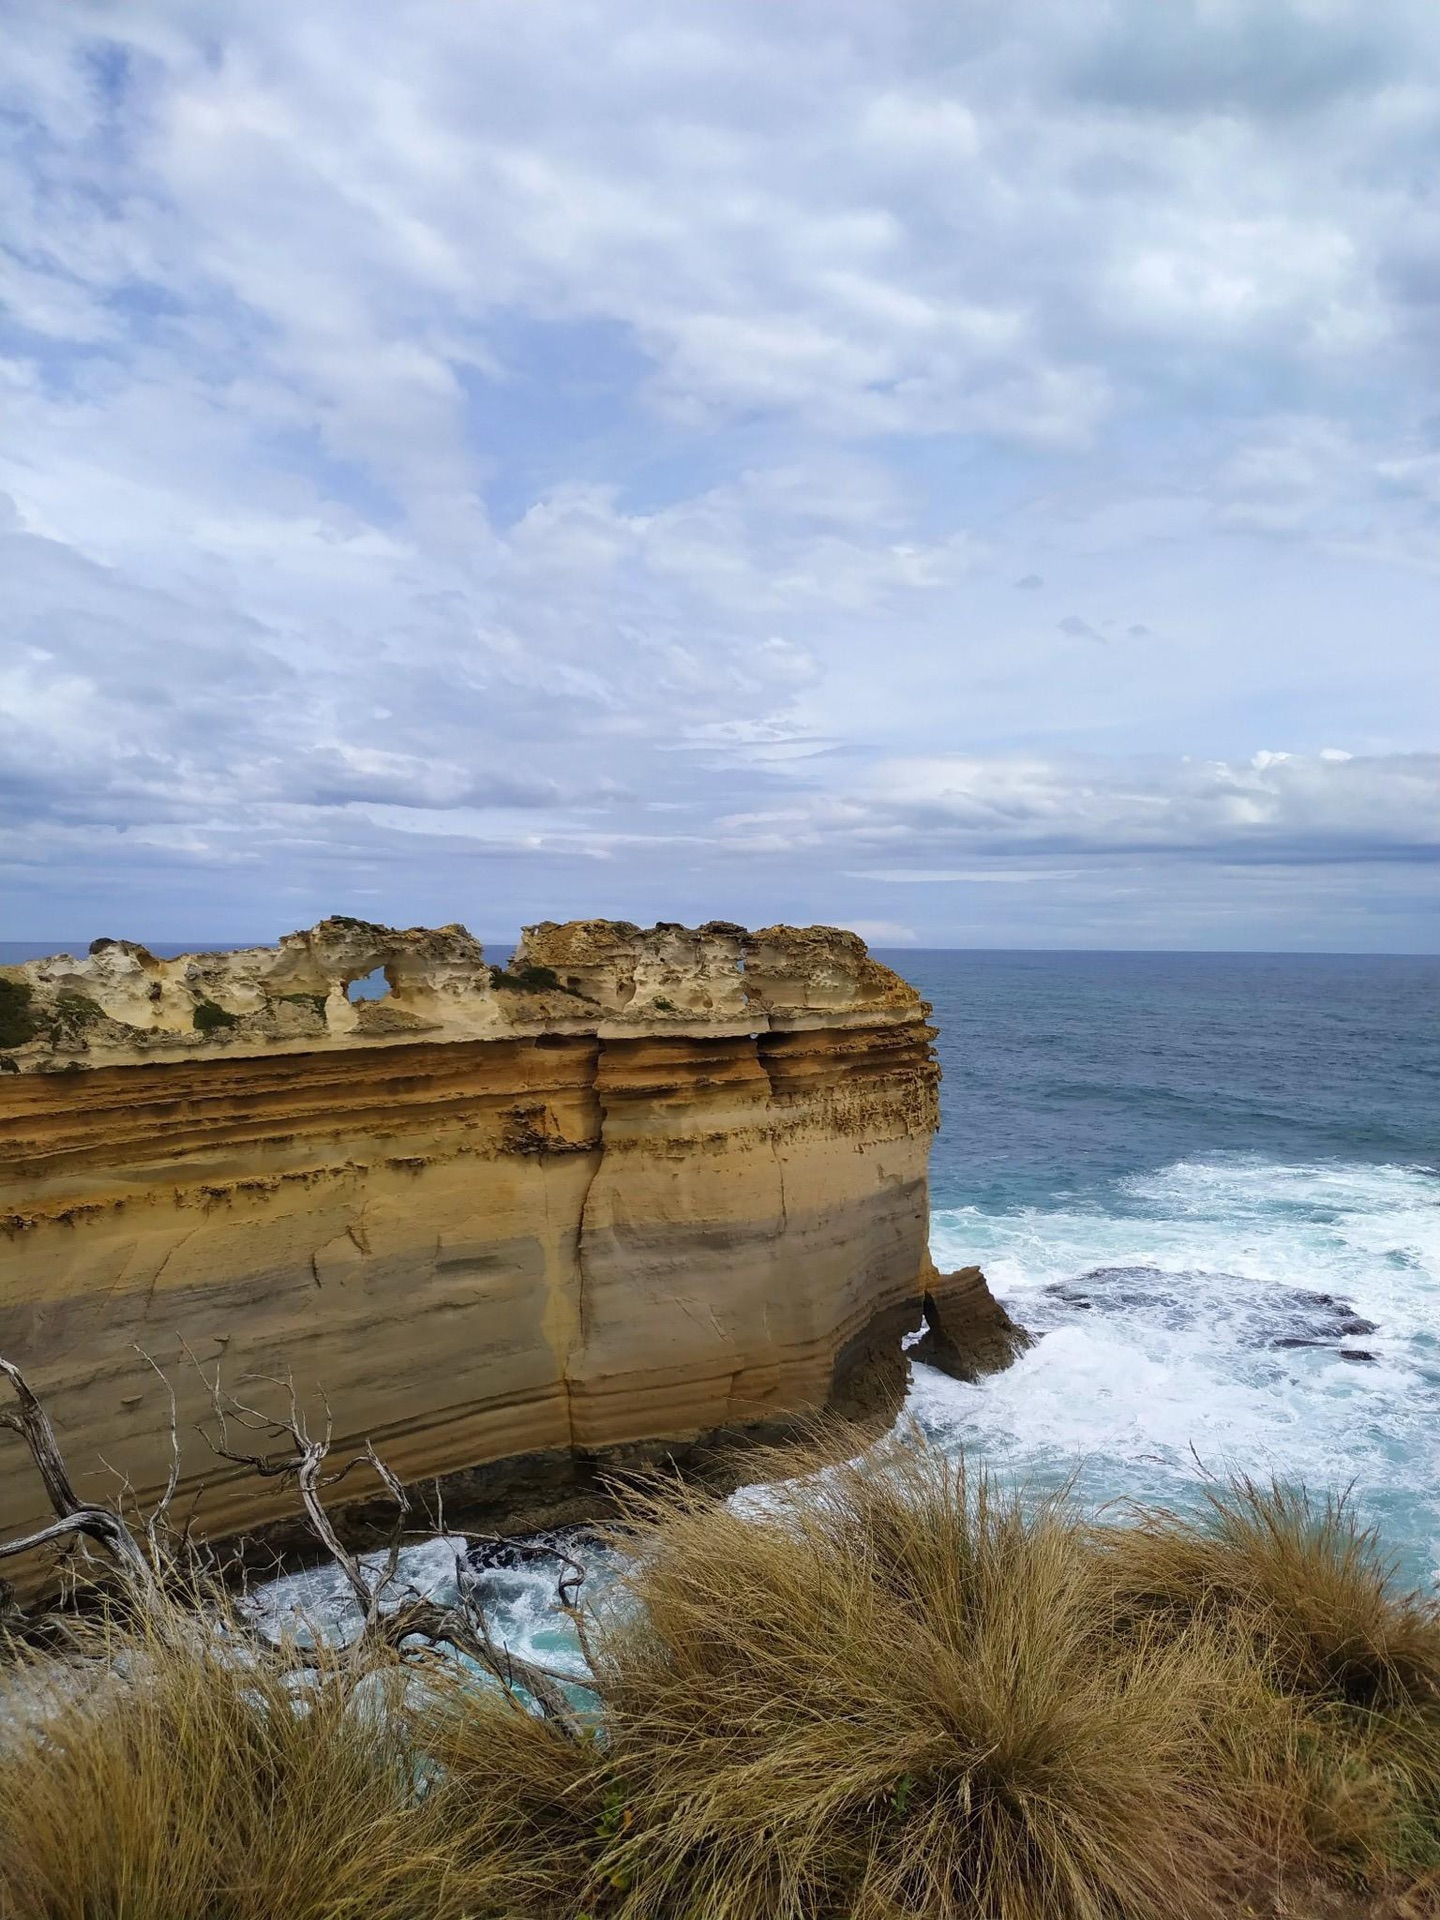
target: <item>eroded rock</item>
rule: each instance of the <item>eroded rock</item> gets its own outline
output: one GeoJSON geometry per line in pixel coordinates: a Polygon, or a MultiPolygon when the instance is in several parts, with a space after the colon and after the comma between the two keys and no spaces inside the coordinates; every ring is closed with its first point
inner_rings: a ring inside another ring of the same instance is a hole
{"type": "Polygon", "coordinates": [[[48,1072],[76,1060],[85,1065],[158,1063],[217,1053],[239,1057],[406,1040],[421,1034],[437,1040],[498,1039],[547,1033],[626,1037],[642,1034],[731,1034],[915,1022],[927,1011],[907,983],[869,956],[861,939],[841,929],[772,927],[753,934],[731,923],[712,922],[696,929],[663,923],[645,931],[626,922],[584,921],[528,927],[508,965],[488,964],[481,945],[462,927],[395,929],[335,915],[270,947],[159,958],[138,943],[109,938],[94,941],[86,956],[57,955],[0,970],[0,1047],[11,1071],[48,1072]],[[351,1000],[352,985],[380,973],[387,988],[382,998],[351,1000]]]}
{"type": "Polygon", "coordinates": [[[1001,1303],[992,1295],[982,1270],[975,1265],[947,1274],[933,1272],[923,1300],[926,1330],[910,1350],[911,1358],[969,1383],[1007,1368],[1016,1357],[1033,1343],[1030,1335],[1014,1321],[1001,1303]]]}

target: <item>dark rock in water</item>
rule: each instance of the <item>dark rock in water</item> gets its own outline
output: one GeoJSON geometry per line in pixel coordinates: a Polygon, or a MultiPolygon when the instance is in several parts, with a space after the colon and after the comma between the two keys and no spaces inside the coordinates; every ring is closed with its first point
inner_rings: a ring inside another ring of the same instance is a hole
{"type": "Polygon", "coordinates": [[[1045,1296],[1072,1310],[1108,1313],[1133,1313],[1151,1323],[1178,1329],[1192,1325],[1204,1315],[1205,1282],[1213,1283],[1216,1276],[1188,1272],[1166,1272],[1156,1267],[1096,1267],[1072,1279],[1051,1282],[1042,1290],[1045,1296]]]}
{"type": "Polygon", "coordinates": [[[1328,1292],[1268,1286],[1246,1276],[1214,1273],[1169,1272],[1147,1267],[1098,1267],[1073,1279],[1050,1283],[1044,1295],[1071,1310],[1134,1313],[1153,1323],[1180,1330],[1205,1318],[1212,1327],[1230,1326],[1239,1345],[1286,1350],[1311,1347],[1341,1350],[1338,1343],[1346,1338],[1376,1333],[1377,1325],[1357,1313],[1351,1302],[1328,1292]]]}
{"type": "Polygon", "coordinates": [[[574,1605],[586,1576],[584,1567],[568,1549],[576,1544],[583,1529],[551,1533],[543,1532],[527,1537],[476,1537],[466,1548],[459,1574],[462,1591],[472,1585],[478,1588],[486,1575],[509,1572],[541,1572],[554,1579],[560,1605],[574,1605]]]}
{"type": "Polygon", "coordinates": [[[1153,1307],[1157,1300],[1169,1300],[1176,1279],[1187,1277],[1163,1274],[1159,1269],[1142,1267],[1100,1267],[1091,1270],[1074,1281],[1055,1282],[1046,1287],[1046,1293],[1076,1307],[1093,1308],[1098,1303],[1108,1309],[1153,1307]]]}
{"type": "Polygon", "coordinates": [[[523,1540],[497,1538],[492,1540],[476,1540],[467,1547],[464,1557],[467,1565],[475,1572],[508,1571],[523,1571],[550,1557],[548,1550],[523,1540]]]}
{"type": "Polygon", "coordinates": [[[1376,1324],[1358,1315],[1350,1303],[1329,1294],[1293,1290],[1288,1297],[1287,1325],[1284,1331],[1272,1334],[1267,1344],[1278,1349],[1305,1347],[1334,1347],[1342,1338],[1372,1334],[1378,1330],[1376,1324]]]}
{"type": "Polygon", "coordinates": [[[1321,1317],[1327,1322],[1325,1332],[1340,1336],[1369,1334],[1377,1331],[1377,1325],[1359,1316],[1351,1304],[1328,1293],[1296,1291],[1290,1296],[1302,1308],[1312,1307],[1330,1310],[1321,1317]]]}
{"type": "Polygon", "coordinates": [[[927,1329],[909,1352],[912,1359],[933,1366],[957,1379],[972,1383],[989,1374],[1003,1370],[1033,1342],[1030,1335],[1014,1321],[990,1291],[980,1267],[968,1267],[947,1275],[934,1274],[923,1302],[927,1329]]]}
{"type": "Polygon", "coordinates": [[[525,1537],[480,1536],[472,1540],[465,1550],[464,1560],[473,1573],[522,1571],[553,1566],[557,1562],[570,1562],[572,1557],[567,1548],[574,1543],[568,1535],[542,1532],[525,1537]]]}
{"type": "Polygon", "coordinates": [[[1344,1361],[1361,1363],[1374,1362],[1376,1358],[1375,1354],[1368,1350],[1358,1349],[1340,1349],[1340,1356],[1344,1361]]]}

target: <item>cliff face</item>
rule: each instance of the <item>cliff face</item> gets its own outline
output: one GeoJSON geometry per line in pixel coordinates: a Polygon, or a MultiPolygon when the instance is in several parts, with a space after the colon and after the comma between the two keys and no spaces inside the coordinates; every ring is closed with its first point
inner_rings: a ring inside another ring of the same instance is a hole
{"type": "MultiPolygon", "coordinates": [[[[894,1353],[929,1286],[927,1171],[938,1084],[923,1001],[849,934],[823,929],[546,924],[527,931],[508,971],[493,970],[463,928],[403,932],[334,919],[268,948],[163,961],[121,941],[0,972],[0,1346],[44,1395],[85,1495],[103,1497],[121,1472],[145,1498],[168,1468],[168,1400],[148,1353],[175,1385],[187,1483],[206,1482],[202,1527],[231,1534],[290,1510],[284,1491],[215,1459],[193,1432],[209,1414],[201,1366],[250,1399],[272,1392],[252,1377],[293,1378],[301,1399],[333,1408],[337,1448],[369,1437],[406,1482],[448,1475],[456,1499],[504,1498],[527,1479],[564,1484],[592,1462],[740,1427],[768,1426],[826,1404],[859,1360],[894,1353]],[[380,968],[386,997],[351,1003],[346,988],[380,968]]],[[[16,1449],[0,1471],[0,1534],[40,1521],[39,1498],[16,1449]]]]}

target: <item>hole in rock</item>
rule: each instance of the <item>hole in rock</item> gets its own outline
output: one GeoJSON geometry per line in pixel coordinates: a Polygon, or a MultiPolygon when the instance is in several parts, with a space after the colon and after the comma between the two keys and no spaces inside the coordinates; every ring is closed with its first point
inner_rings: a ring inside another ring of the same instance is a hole
{"type": "Polygon", "coordinates": [[[382,999],[391,990],[383,967],[376,967],[369,975],[347,982],[347,998],[352,1002],[382,999]]]}

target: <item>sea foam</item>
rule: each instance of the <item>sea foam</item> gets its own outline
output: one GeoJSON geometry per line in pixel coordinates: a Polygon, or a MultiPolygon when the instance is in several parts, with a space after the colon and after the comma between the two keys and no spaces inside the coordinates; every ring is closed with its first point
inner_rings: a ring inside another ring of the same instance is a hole
{"type": "Polygon", "coordinates": [[[972,1387],[917,1366],[908,1411],[937,1442],[966,1450],[1004,1474],[1049,1484],[1074,1474],[1079,1492],[1094,1504],[1131,1499],[1186,1502],[1206,1475],[1234,1472],[1304,1483],[1320,1492],[1348,1488],[1418,1580],[1436,1576],[1440,1544],[1440,1176],[1424,1168],[1358,1164],[1286,1164],[1238,1156],[1178,1161],[1156,1172],[1117,1180],[1105,1198],[993,1213],[962,1207],[936,1213],[932,1244],[941,1267],[979,1261],[1005,1305],[1039,1340],[1008,1372],[972,1387]]]}

